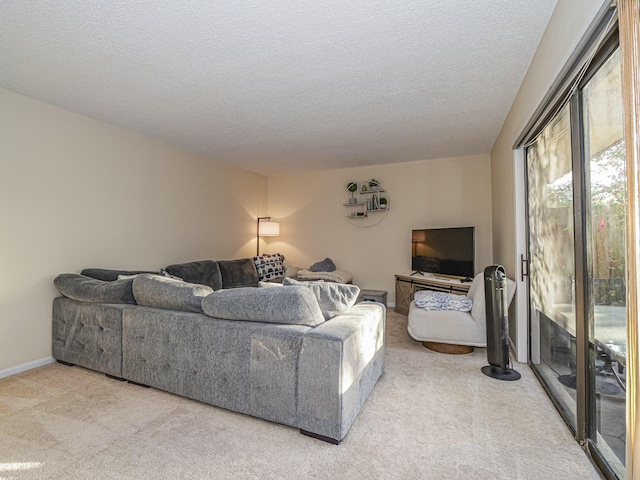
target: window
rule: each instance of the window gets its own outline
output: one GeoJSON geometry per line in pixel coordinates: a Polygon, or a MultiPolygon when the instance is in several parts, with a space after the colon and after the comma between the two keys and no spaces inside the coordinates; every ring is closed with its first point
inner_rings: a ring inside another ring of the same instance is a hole
{"type": "Polygon", "coordinates": [[[627,203],[624,130],[620,53],[615,9],[608,9],[594,26],[547,100],[539,110],[515,147],[524,149],[527,179],[529,286],[530,365],[572,431],[609,478],[625,478],[626,385],[627,362],[626,343],[626,219],[627,203]]]}

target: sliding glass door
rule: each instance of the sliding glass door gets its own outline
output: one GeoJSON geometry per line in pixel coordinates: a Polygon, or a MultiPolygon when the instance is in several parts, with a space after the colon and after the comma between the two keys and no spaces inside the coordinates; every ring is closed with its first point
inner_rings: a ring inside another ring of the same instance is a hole
{"type": "Polygon", "coordinates": [[[576,426],[576,397],[575,393],[576,371],[576,318],[571,313],[575,308],[574,271],[573,178],[571,148],[570,112],[568,103],[547,126],[527,150],[529,241],[531,362],[538,373],[544,380],[563,415],[575,430],[576,426]]]}
{"type": "Polygon", "coordinates": [[[586,184],[586,232],[588,276],[586,280],[589,303],[587,312],[590,384],[590,430],[592,443],[620,476],[624,472],[626,413],[626,293],[625,284],[626,264],[625,231],[627,195],[626,186],[620,53],[617,49],[587,82],[582,91],[582,99],[586,184]]]}
{"type": "Polygon", "coordinates": [[[625,295],[626,256],[625,239],[626,186],[620,55],[615,43],[609,42],[576,82],[564,104],[526,148],[529,263],[529,287],[530,363],[546,390],[580,442],[584,444],[610,477],[624,478],[626,399],[626,320],[625,295]]]}

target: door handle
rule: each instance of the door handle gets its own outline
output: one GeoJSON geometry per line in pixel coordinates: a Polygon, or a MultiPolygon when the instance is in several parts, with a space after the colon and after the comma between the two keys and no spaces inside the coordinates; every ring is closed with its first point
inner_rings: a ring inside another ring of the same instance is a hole
{"type": "Polygon", "coordinates": [[[525,276],[529,276],[529,263],[528,259],[525,258],[523,254],[520,255],[521,259],[521,281],[524,282],[524,278],[525,276]]]}

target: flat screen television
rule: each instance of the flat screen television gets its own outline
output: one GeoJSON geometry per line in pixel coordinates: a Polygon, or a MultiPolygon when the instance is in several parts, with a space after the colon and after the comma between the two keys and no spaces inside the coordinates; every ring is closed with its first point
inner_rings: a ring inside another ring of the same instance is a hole
{"type": "Polygon", "coordinates": [[[457,227],[453,228],[421,229],[412,231],[412,260],[411,264],[413,272],[438,274],[473,278],[475,271],[474,259],[475,255],[474,236],[474,227],[457,227]]]}

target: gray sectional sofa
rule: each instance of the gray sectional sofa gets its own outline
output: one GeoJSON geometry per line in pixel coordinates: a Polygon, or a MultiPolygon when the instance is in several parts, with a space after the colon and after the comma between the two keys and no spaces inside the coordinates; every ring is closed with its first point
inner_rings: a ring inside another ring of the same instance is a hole
{"type": "Polygon", "coordinates": [[[53,355],[58,361],[99,371],[113,377],[160,389],[227,409],[299,428],[302,433],[337,444],[344,438],[363,404],[384,370],[385,307],[372,302],[354,303],[359,290],[356,286],[339,284],[311,285],[285,280],[285,286],[258,287],[259,277],[250,267],[251,258],[224,262],[204,261],[166,267],[162,272],[185,280],[146,273],[90,269],[79,274],[60,274],[54,283],[62,295],[53,301],[53,355]]]}

